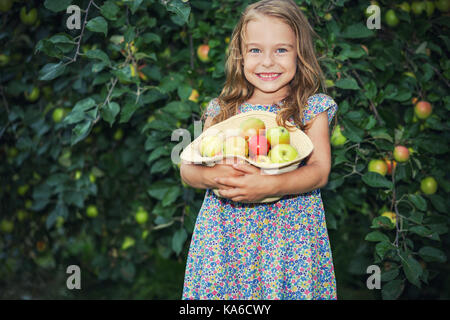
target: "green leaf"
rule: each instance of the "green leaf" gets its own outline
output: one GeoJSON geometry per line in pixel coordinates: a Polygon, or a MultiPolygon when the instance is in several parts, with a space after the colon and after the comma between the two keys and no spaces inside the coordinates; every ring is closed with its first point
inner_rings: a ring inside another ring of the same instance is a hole
{"type": "Polygon", "coordinates": [[[175,202],[181,193],[181,188],[178,186],[174,186],[170,188],[169,188],[168,192],[165,195],[162,201],[163,208],[175,202]]]}
{"type": "Polygon", "coordinates": [[[120,121],[120,123],[125,123],[129,121],[129,120],[137,109],[139,109],[142,105],[142,104],[131,102],[129,102],[125,104],[125,105],[122,109],[120,121]]]}
{"type": "Polygon", "coordinates": [[[368,29],[366,25],[362,23],[356,23],[349,26],[344,29],[340,36],[344,38],[356,39],[361,38],[366,38],[370,37],[374,35],[374,31],[368,29]]]}
{"type": "Polygon", "coordinates": [[[377,243],[375,247],[375,251],[381,259],[383,259],[387,252],[393,249],[395,249],[395,246],[390,243],[389,241],[382,241],[378,243],[377,243]]]}
{"type": "Polygon", "coordinates": [[[344,78],[337,81],[336,80],[335,86],[342,89],[356,90],[360,90],[360,88],[354,78],[344,78]]]}
{"type": "Polygon", "coordinates": [[[380,227],[388,229],[394,229],[395,227],[395,226],[391,221],[390,219],[384,216],[379,216],[377,217],[373,218],[371,228],[380,228],[380,227]]]}
{"type": "Polygon", "coordinates": [[[379,188],[386,188],[390,189],[393,188],[393,183],[380,174],[375,172],[368,172],[364,174],[362,178],[363,182],[372,187],[379,188]]]}
{"type": "Polygon", "coordinates": [[[426,201],[422,196],[413,194],[409,194],[409,200],[413,203],[415,207],[422,211],[426,211],[427,207],[427,205],[426,201]]]}
{"type": "Polygon", "coordinates": [[[177,255],[179,255],[181,252],[183,248],[183,246],[187,238],[187,234],[184,228],[177,230],[174,234],[172,240],[172,248],[177,255]]]}
{"type": "Polygon", "coordinates": [[[117,20],[117,19],[116,15],[120,12],[120,8],[113,2],[115,1],[108,0],[99,8],[101,9],[100,11],[103,16],[109,20],[117,20]]]}
{"type": "Polygon", "coordinates": [[[162,201],[167,193],[168,193],[169,189],[174,186],[172,183],[170,183],[162,181],[159,181],[154,183],[147,189],[147,193],[152,197],[157,199],[158,200],[162,201]]]}
{"type": "Polygon", "coordinates": [[[446,253],[439,249],[433,247],[425,246],[420,249],[418,253],[426,262],[438,262],[443,263],[447,261],[446,253]]]}
{"type": "Polygon", "coordinates": [[[183,85],[178,88],[178,95],[182,101],[187,101],[189,98],[193,90],[191,86],[187,85],[183,85]]]}
{"type": "Polygon", "coordinates": [[[90,127],[91,127],[92,121],[88,120],[86,120],[81,123],[77,124],[72,130],[71,142],[71,146],[73,146],[77,143],[82,140],[88,135],[90,127]]]}
{"type": "Polygon", "coordinates": [[[52,227],[56,221],[58,217],[61,217],[65,219],[68,217],[68,210],[65,204],[61,202],[58,202],[54,210],[47,216],[46,223],[46,227],[48,231],[52,227]]]}
{"type": "Polygon", "coordinates": [[[174,12],[180,19],[183,23],[187,23],[190,13],[191,8],[190,7],[188,3],[185,3],[180,0],[172,0],[174,1],[170,1],[167,5],[167,10],[171,12],[174,12]]]}
{"type": "Polygon", "coordinates": [[[98,49],[93,49],[95,50],[90,50],[86,52],[86,57],[90,59],[96,59],[100,60],[104,62],[108,65],[110,65],[110,60],[107,54],[103,51],[98,49]]]}
{"type": "Polygon", "coordinates": [[[435,194],[431,195],[429,195],[429,197],[433,206],[440,212],[443,213],[447,213],[448,211],[445,200],[442,196],[435,194]]]}
{"type": "Polygon", "coordinates": [[[177,119],[184,119],[182,120],[188,119],[192,116],[192,112],[191,109],[188,104],[180,101],[172,101],[163,108],[163,110],[171,114],[177,119]]]}
{"type": "Polygon", "coordinates": [[[104,33],[105,37],[107,36],[108,27],[108,23],[107,22],[104,18],[99,16],[99,17],[94,18],[89,21],[86,26],[87,29],[93,32],[104,33]]]}
{"type": "Polygon", "coordinates": [[[389,240],[388,236],[379,231],[373,231],[366,235],[365,240],[368,241],[376,242],[383,241],[389,242],[389,240]]]}
{"type": "Polygon", "coordinates": [[[381,279],[380,280],[384,282],[391,281],[395,279],[399,274],[399,268],[393,268],[392,270],[386,271],[382,271],[381,275],[381,279]]]}
{"type": "Polygon", "coordinates": [[[72,0],[45,0],[44,5],[47,9],[54,12],[58,12],[67,10],[68,6],[70,6],[72,2],[72,0]]]}
{"type": "Polygon", "coordinates": [[[401,280],[393,280],[383,285],[381,292],[383,301],[384,300],[395,300],[400,296],[404,289],[404,282],[401,280]]]}
{"type": "Polygon", "coordinates": [[[111,102],[101,108],[101,112],[102,116],[103,119],[110,124],[110,126],[111,128],[115,120],[115,118],[120,111],[120,107],[118,103],[114,102],[111,102]]]}
{"type": "Polygon", "coordinates": [[[62,61],[58,63],[50,63],[45,65],[39,72],[39,80],[47,81],[52,80],[58,77],[64,73],[65,69],[65,63],[64,65],[62,61]]]}
{"type": "Polygon", "coordinates": [[[152,166],[151,170],[150,171],[151,174],[159,173],[166,174],[171,167],[172,165],[170,158],[163,158],[165,159],[160,159],[155,162],[152,166]]]}
{"type": "MultiPolygon", "coordinates": [[[[159,146],[154,149],[151,153],[147,160],[147,163],[149,163],[163,156],[168,156],[171,154],[171,150],[167,144],[161,146],[159,146]]],[[[146,145],[146,149],[148,146],[148,142],[149,140],[147,139],[146,145]]]]}
{"type": "Polygon", "coordinates": [[[420,288],[420,281],[419,279],[422,274],[423,270],[422,267],[419,262],[410,255],[403,251],[400,251],[399,254],[405,275],[409,282],[420,288]]]}

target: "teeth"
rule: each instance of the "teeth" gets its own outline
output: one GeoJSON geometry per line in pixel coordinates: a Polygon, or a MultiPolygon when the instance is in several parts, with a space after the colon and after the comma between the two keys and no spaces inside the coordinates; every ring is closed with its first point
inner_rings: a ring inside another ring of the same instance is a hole
{"type": "Polygon", "coordinates": [[[280,74],[271,74],[267,75],[259,74],[260,77],[267,78],[275,77],[279,75],[280,74]]]}

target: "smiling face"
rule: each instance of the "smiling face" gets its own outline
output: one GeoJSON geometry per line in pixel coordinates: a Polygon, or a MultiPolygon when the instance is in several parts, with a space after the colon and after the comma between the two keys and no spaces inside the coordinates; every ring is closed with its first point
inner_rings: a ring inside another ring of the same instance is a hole
{"type": "Polygon", "coordinates": [[[244,74],[246,78],[255,88],[254,93],[248,102],[252,103],[271,104],[280,101],[288,95],[289,91],[289,83],[295,75],[296,71],[297,50],[296,49],[296,37],[294,31],[286,24],[279,19],[271,17],[263,16],[258,19],[250,21],[247,25],[246,30],[246,42],[243,47],[244,69],[244,74]]]}

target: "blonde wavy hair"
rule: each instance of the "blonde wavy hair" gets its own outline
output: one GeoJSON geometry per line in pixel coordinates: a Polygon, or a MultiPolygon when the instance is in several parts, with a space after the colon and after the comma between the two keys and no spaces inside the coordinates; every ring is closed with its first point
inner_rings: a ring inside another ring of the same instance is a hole
{"type": "MultiPolygon", "coordinates": [[[[214,118],[211,125],[221,122],[236,114],[240,105],[251,98],[255,87],[245,79],[242,62],[245,45],[245,32],[247,24],[251,21],[263,16],[275,17],[283,21],[295,32],[297,48],[297,70],[294,77],[289,84],[291,93],[282,101],[283,106],[277,113],[276,121],[278,125],[288,128],[296,128],[287,125],[286,121],[291,117],[296,125],[303,130],[307,130],[309,125],[303,125],[303,111],[309,97],[315,94],[320,87],[325,91],[323,72],[317,60],[312,38],[317,35],[311,27],[302,11],[293,0],[262,0],[248,6],[242,14],[232,34],[225,66],[226,82],[217,100],[220,107],[219,113],[214,118]]],[[[206,107],[200,119],[206,119],[206,107]]]]}

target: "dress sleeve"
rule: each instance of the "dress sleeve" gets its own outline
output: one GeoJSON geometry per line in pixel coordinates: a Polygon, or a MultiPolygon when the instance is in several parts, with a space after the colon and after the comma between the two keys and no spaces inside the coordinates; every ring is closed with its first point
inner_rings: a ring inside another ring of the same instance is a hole
{"type": "Polygon", "coordinates": [[[332,120],[338,109],[336,102],[329,96],[325,94],[316,94],[308,98],[308,102],[306,107],[304,111],[304,122],[310,121],[317,115],[327,110],[328,122],[330,124],[332,120]]]}
{"type": "Polygon", "coordinates": [[[217,98],[215,98],[211,100],[208,105],[205,113],[206,117],[214,117],[218,114],[219,114],[220,109],[220,105],[218,103],[217,98]]]}

